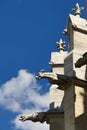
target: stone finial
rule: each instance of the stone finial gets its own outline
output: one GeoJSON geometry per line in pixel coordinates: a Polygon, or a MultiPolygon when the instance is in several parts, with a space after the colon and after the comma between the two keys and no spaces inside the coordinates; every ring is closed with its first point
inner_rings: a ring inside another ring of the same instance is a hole
{"type": "Polygon", "coordinates": [[[63,42],[61,38],[59,42],[55,42],[57,43],[57,47],[59,51],[64,51],[64,50],[66,46],[64,40],[63,42]]]}
{"type": "Polygon", "coordinates": [[[68,31],[66,27],[63,32],[64,35],[67,35],[68,33],[68,31]]]}
{"type": "Polygon", "coordinates": [[[72,12],[73,11],[75,16],[79,16],[80,18],[81,12],[82,9],[83,11],[84,7],[79,7],[79,6],[78,2],[75,7],[76,8],[72,8],[72,12]]]}

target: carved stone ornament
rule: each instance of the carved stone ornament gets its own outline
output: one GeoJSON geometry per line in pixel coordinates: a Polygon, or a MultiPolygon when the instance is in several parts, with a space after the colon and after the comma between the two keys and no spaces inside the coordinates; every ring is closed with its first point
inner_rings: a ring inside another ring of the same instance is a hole
{"type": "Polygon", "coordinates": [[[81,10],[85,9],[83,8],[85,7],[79,7],[79,4],[77,3],[74,9],[73,7],[72,10],[74,13],[74,15],[79,16],[81,15],[81,10]]]}
{"type": "Polygon", "coordinates": [[[30,120],[34,122],[38,122],[38,121],[42,123],[45,121],[46,121],[45,118],[45,113],[44,112],[40,112],[40,113],[37,112],[35,113],[24,116],[21,116],[19,120],[23,122],[27,120],[30,120]]]}
{"type": "Polygon", "coordinates": [[[87,51],[84,55],[83,53],[83,57],[78,60],[75,64],[75,67],[79,68],[84,65],[87,64],[87,51]]]}
{"type": "Polygon", "coordinates": [[[59,42],[55,42],[57,43],[57,47],[59,51],[64,51],[64,50],[66,46],[64,40],[63,42],[61,38],[59,42]]]}
{"type": "Polygon", "coordinates": [[[58,109],[49,110],[45,112],[36,112],[32,114],[24,115],[19,118],[20,121],[24,122],[25,121],[30,121],[28,120],[35,122],[42,122],[40,123],[46,122],[48,125],[50,123],[50,119],[54,119],[63,117],[64,115],[64,111],[61,111],[60,108],[56,108],[58,109]]]}
{"type": "Polygon", "coordinates": [[[59,86],[57,87],[62,90],[64,90],[73,85],[78,85],[76,86],[84,87],[84,89],[87,85],[86,86],[87,82],[86,80],[82,80],[78,78],[74,75],[72,76],[73,75],[70,76],[66,75],[58,74],[51,72],[40,71],[36,76],[37,79],[41,79],[44,78],[48,79],[48,80],[51,84],[55,84],[59,86]]]}

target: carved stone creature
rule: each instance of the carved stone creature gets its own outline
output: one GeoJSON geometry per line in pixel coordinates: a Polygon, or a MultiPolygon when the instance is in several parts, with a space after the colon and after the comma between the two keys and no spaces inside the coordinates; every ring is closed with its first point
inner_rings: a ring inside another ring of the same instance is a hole
{"type": "Polygon", "coordinates": [[[72,82],[70,82],[72,79],[73,78],[65,75],[62,75],[51,72],[40,71],[36,76],[37,79],[47,78],[51,84],[56,84],[60,86],[60,89],[64,89],[63,86],[66,87],[68,86],[66,85],[68,85],[72,82]],[[61,88],[61,86],[62,86],[62,87],[61,88]]]}
{"type": "Polygon", "coordinates": [[[34,122],[38,122],[38,121],[42,123],[46,121],[45,117],[45,113],[43,112],[38,112],[40,113],[37,112],[35,113],[24,116],[21,116],[19,120],[23,122],[27,120],[30,120],[34,122]]]}
{"type": "Polygon", "coordinates": [[[47,125],[48,124],[50,123],[50,119],[54,119],[63,117],[64,115],[64,111],[63,110],[59,108],[54,108],[56,109],[49,110],[45,112],[38,112],[24,116],[21,116],[19,120],[23,122],[29,120],[35,122],[41,122],[42,123],[46,121],[47,125]]]}
{"type": "Polygon", "coordinates": [[[36,75],[36,77],[37,79],[46,78],[51,81],[51,79],[54,80],[58,80],[57,74],[50,72],[46,72],[42,70],[36,75]]]}
{"type": "Polygon", "coordinates": [[[73,84],[74,85],[80,86],[85,88],[87,83],[87,81],[86,80],[82,80],[78,78],[74,75],[72,76],[73,75],[70,76],[58,74],[50,72],[41,71],[37,74],[36,78],[39,79],[43,78],[47,78],[48,80],[51,84],[55,84],[59,86],[57,87],[62,90],[64,90],[69,87],[71,87],[69,86],[73,84]]]}
{"type": "Polygon", "coordinates": [[[84,55],[83,53],[83,58],[81,58],[75,63],[75,67],[78,67],[79,68],[84,65],[87,64],[87,51],[84,55]]]}

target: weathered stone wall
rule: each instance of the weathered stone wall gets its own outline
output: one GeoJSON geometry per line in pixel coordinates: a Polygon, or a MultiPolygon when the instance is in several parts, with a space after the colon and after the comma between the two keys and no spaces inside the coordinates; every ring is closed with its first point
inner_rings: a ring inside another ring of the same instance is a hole
{"type": "MultiPolygon", "coordinates": [[[[60,90],[57,85],[52,84],[50,88],[50,107],[51,111],[52,109],[64,111],[63,104],[64,91],[60,90]]],[[[51,60],[50,62],[52,66],[52,72],[56,73],[57,74],[64,74],[64,60],[67,54],[67,52],[52,52],[51,55],[51,60]]],[[[60,119],[60,117],[55,119],[50,119],[50,130],[59,130],[57,129],[62,130],[64,130],[64,117],[63,115],[60,119]]]]}
{"type": "MultiPolygon", "coordinates": [[[[83,54],[87,51],[87,32],[86,28],[87,28],[85,23],[87,22],[83,19],[82,18],[71,15],[70,15],[68,23],[68,28],[67,26],[68,34],[69,48],[68,55],[65,59],[65,70],[64,68],[65,75],[74,76],[75,76],[80,79],[85,80],[87,75],[86,70],[87,69],[86,65],[82,66],[81,68],[77,68],[75,67],[75,63],[76,63],[78,59],[82,58],[83,54]]],[[[84,88],[79,86],[75,86],[73,83],[67,90],[65,90],[64,102],[64,106],[65,124],[65,130],[87,130],[87,126],[85,122],[86,112],[87,106],[86,108],[87,100],[86,102],[87,96],[85,96],[87,92],[84,88]]]]}

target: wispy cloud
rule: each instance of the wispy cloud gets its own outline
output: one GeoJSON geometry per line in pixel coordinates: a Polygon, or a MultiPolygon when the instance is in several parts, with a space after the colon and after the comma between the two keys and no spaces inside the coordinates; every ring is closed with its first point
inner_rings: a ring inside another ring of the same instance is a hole
{"type": "Polygon", "coordinates": [[[29,121],[23,122],[18,122],[18,118],[20,117],[17,117],[14,121],[13,123],[15,124],[15,129],[28,130],[48,130],[49,129],[49,125],[48,125],[45,123],[42,124],[38,122],[34,123],[30,121],[29,123],[29,121]]]}
{"type": "Polygon", "coordinates": [[[34,123],[27,121],[29,122],[21,122],[18,120],[20,115],[26,114],[30,114],[30,113],[38,111],[42,111],[42,109],[46,110],[49,104],[49,95],[50,94],[46,93],[42,95],[40,93],[41,86],[38,84],[37,83],[34,75],[30,73],[25,70],[21,70],[18,72],[18,76],[13,78],[5,83],[0,87],[0,106],[3,106],[4,108],[16,113],[21,113],[11,122],[13,122],[16,128],[14,129],[18,129],[21,128],[23,130],[36,130],[40,129],[44,130],[48,128],[48,126],[46,125],[42,125],[39,123],[34,123]]]}

